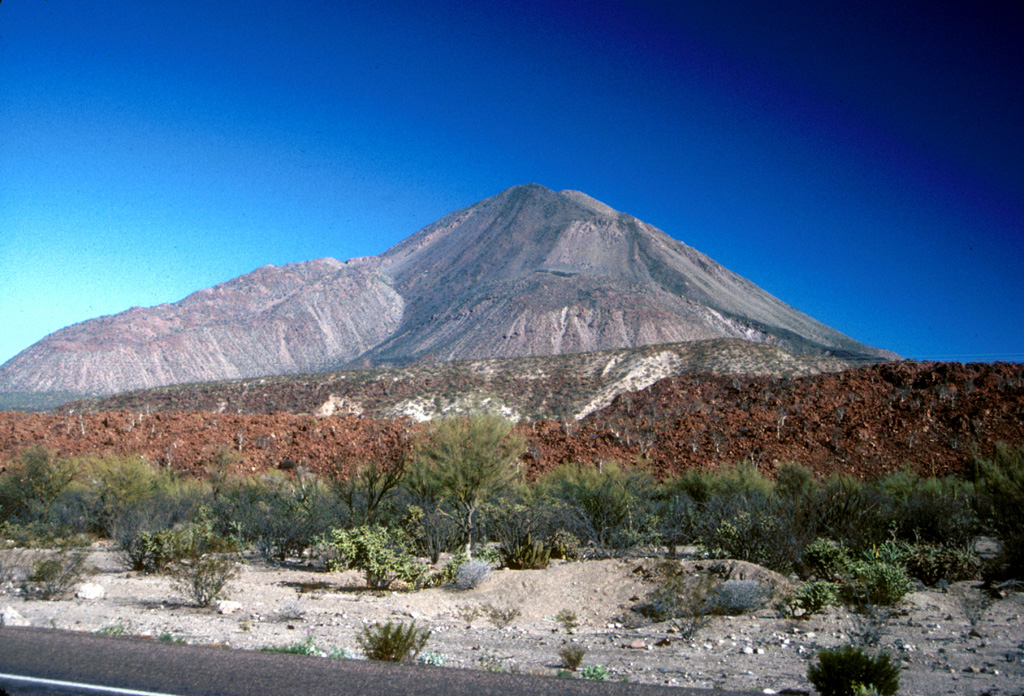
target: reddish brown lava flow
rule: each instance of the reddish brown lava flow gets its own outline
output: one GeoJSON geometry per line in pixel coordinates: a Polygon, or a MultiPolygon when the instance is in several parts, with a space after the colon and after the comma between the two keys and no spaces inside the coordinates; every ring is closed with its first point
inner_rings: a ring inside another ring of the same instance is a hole
{"type": "MultiPolygon", "coordinates": [[[[689,375],[666,379],[640,392],[621,395],[611,406],[577,423],[542,421],[520,425],[529,442],[526,464],[532,476],[565,462],[643,461],[660,476],[695,467],[714,467],[748,459],[770,474],[780,462],[800,462],[820,473],[842,472],[869,477],[904,468],[931,475],[967,473],[976,453],[988,457],[996,443],[1024,446],[1024,364],[978,364],[902,362],[790,380],[689,375]]],[[[420,427],[412,421],[282,414],[242,415],[197,411],[148,414],[122,411],[90,414],[29,414],[0,411],[0,465],[32,445],[43,445],[59,455],[140,454],[156,464],[198,473],[217,451],[228,449],[238,455],[240,469],[251,471],[302,466],[317,472],[347,471],[363,461],[396,462],[404,456],[420,427]]]]}

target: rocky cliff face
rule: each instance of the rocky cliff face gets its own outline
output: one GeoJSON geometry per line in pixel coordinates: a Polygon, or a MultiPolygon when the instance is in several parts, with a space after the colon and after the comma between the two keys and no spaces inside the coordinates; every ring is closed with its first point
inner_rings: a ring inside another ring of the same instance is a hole
{"type": "Polygon", "coordinates": [[[695,250],[636,219],[575,191],[554,192],[536,184],[515,187],[441,219],[379,256],[347,262],[325,259],[279,267],[267,266],[174,303],[91,320],[55,332],[0,367],[0,392],[67,392],[101,394],[177,383],[326,370],[342,366],[567,353],[726,337],[778,345],[790,352],[884,359],[896,356],[861,344],[799,312],[695,250]]]}

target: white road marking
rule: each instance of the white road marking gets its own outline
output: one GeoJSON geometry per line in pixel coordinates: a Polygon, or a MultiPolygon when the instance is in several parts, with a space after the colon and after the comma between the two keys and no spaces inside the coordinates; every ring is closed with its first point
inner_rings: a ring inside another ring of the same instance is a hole
{"type": "Polygon", "coordinates": [[[48,679],[0,673],[0,680],[6,679],[12,681],[27,682],[37,684],[109,693],[127,696],[175,696],[172,694],[128,689],[48,679]]]}

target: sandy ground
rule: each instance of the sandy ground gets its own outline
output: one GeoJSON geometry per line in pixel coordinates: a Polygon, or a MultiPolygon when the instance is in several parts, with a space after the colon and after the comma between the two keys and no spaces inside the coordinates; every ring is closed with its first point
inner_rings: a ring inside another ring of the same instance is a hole
{"type": "Polygon", "coordinates": [[[557,651],[570,642],[587,648],[582,665],[601,664],[610,670],[610,678],[646,683],[771,692],[813,691],[805,674],[818,649],[856,642],[868,634],[902,665],[901,694],[998,694],[1016,696],[1024,692],[1024,595],[1015,592],[994,601],[971,583],[914,593],[873,620],[836,608],[806,620],[783,618],[771,607],[740,617],[716,617],[691,640],[681,640],[670,623],[645,624],[632,610],[653,588],[651,572],[658,560],[606,560],[555,564],[543,571],[496,571],[475,590],[441,588],[410,592],[368,592],[357,572],[332,573],[306,567],[282,568],[254,561],[244,564],[226,593],[242,607],[229,614],[191,606],[166,577],[127,572],[111,548],[93,548],[89,561],[95,571],[89,579],[105,589],[103,599],[27,600],[11,585],[0,589],[0,609],[10,606],[34,625],[79,631],[107,631],[251,649],[292,645],[308,639],[325,650],[344,648],[358,657],[356,634],[366,622],[413,619],[433,630],[426,651],[440,655],[448,667],[519,671],[551,675],[563,668],[557,651]],[[562,611],[574,612],[580,625],[570,631],[554,617],[562,611]],[[503,620],[518,610],[506,626],[503,620]]]}

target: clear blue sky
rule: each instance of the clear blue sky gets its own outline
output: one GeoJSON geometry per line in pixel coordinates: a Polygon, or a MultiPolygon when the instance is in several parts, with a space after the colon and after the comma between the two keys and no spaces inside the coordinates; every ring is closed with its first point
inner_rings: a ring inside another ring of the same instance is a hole
{"type": "Polygon", "coordinates": [[[437,218],[515,184],[537,182],[554,189],[575,188],[659,227],[812,316],[864,342],[915,358],[1024,361],[1024,26],[1020,2],[659,2],[462,0],[389,2],[276,2],[7,0],[0,5],[0,363],[62,326],[136,306],[161,304],[267,264],[377,254],[437,218]]]}

